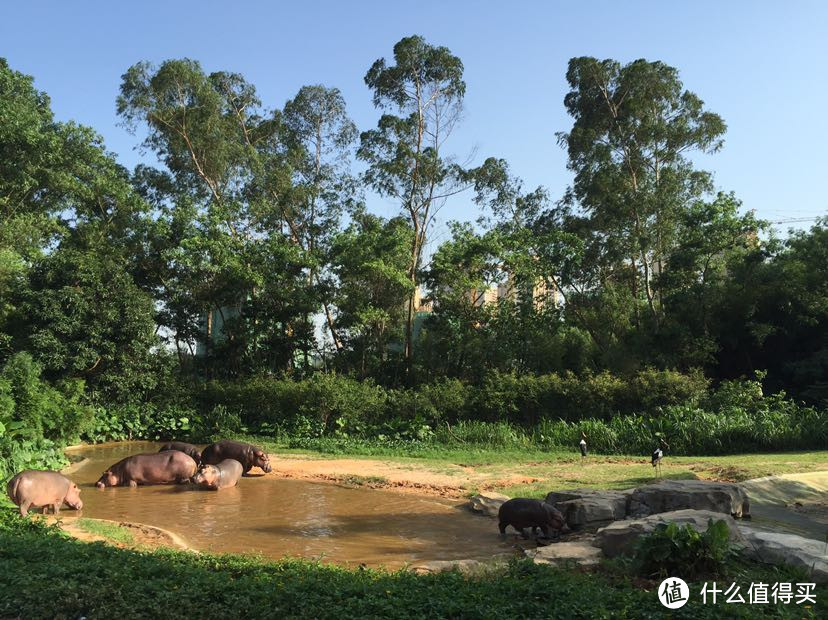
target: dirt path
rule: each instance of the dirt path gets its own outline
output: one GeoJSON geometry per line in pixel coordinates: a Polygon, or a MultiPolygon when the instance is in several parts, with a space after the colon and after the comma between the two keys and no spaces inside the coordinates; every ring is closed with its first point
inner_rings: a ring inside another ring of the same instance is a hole
{"type": "Polygon", "coordinates": [[[270,457],[274,475],[286,478],[335,482],[344,484],[366,486],[373,488],[390,488],[404,492],[412,492],[454,498],[464,497],[474,490],[484,490],[518,484],[528,484],[540,480],[527,475],[480,472],[471,467],[451,464],[440,465],[440,471],[421,465],[375,459],[319,459],[271,454],[270,457]]]}

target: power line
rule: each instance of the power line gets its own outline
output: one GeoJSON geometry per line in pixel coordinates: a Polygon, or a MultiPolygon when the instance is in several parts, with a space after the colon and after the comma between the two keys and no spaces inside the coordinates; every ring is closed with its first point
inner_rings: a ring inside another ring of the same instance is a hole
{"type": "Polygon", "coordinates": [[[793,218],[768,222],[771,224],[776,224],[797,223],[802,222],[815,221],[821,219],[821,215],[816,217],[811,217],[793,218]]]}

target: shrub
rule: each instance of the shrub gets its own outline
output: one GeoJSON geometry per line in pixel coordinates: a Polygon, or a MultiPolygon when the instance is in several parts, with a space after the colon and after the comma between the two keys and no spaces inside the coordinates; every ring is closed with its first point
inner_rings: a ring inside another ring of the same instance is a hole
{"type": "Polygon", "coordinates": [[[706,532],[702,533],[695,530],[689,523],[682,527],[675,523],[658,524],[653,532],[640,540],[635,553],[634,561],[640,575],[650,578],[657,577],[677,576],[690,581],[702,576],[714,576],[723,572],[726,562],[732,554],[729,538],[729,530],[725,521],[709,519],[706,532]]]}
{"type": "Polygon", "coordinates": [[[156,440],[177,439],[188,436],[196,414],[193,410],[180,405],[170,404],[160,407],[148,402],[148,404],[128,404],[106,408],[97,406],[91,427],[84,435],[84,439],[92,442],[134,440],[139,439],[156,440]]]}

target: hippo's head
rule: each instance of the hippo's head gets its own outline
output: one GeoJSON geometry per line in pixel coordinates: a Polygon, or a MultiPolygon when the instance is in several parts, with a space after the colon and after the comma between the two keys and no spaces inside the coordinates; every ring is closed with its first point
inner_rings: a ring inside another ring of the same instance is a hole
{"type": "Polygon", "coordinates": [[[80,497],[80,489],[75,483],[71,483],[64,500],[67,505],[76,510],[81,510],[83,507],[83,503],[80,497]]]}
{"type": "Polygon", "coordinates": [[[562,513],[557,508],[545,502],[544,501],[543,505],[549,519],[549,526],[554,529],[564,532],[568,532],[570,530],[562,513]]]}
{"type": "Polygon", "coordinates": [[[216,484],[219,478],[219,472],[218,468],[212,465],[201,465],[197,473],[193,476],[192,481],[197,484],[201,484],[207,486],[212,486],[216,484]]]}
{"type": "Polygon", "coordinates": [[[103,488],[109,486],[117,486],[119,482],[119,478],[110,470],[106,470],[102,475],[96,484],[96,487],[103,488]]]}
{"type": "Polygon", "coordinates": [[[269,459],[266,453],[256,447],[253,451],[253,462],[254,466],[258,466],[266,473],[272,472],[272,468],[269,462],[269,459]]]}

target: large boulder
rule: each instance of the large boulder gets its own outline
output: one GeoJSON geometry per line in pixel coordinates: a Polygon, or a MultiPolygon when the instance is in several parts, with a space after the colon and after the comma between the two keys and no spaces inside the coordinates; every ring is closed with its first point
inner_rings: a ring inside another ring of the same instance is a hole
{"type": "Polygon", "coordinates": [[[697,480],[666,480],[636,488],[629,497],[628,510],[629,517],[637,517],[685,509],[706,510],[738,517],[746,517],[750,515],[749,499],[744,489],[738,484],[697,480]]]}
{"type": "Polygon", "coordinates": [[[567,523],[571,528],[579,528],[599,525],[625,518],[627,514],[628,499],[632,490],[618,491],[574,490],[576,491],[554,492],[547,493],[545,501],[554,506],[563,513],[567,523]]]}
{"type": "Polygon", "coordinates": [[[524,554],[538,564],[553,564],[558,565],[572,563],[583,566],[589,566],[598,564],[602,556],[602,550],[594,545],[594,538],[589,538],[576,541],[566,542],[561,542],[538,548],[525,550],[524,554]]]}
{"type": "Polygon", "coordinates": [[[471,497],[468,505],[471,510],[490,517],[497,517],[501,505],[511,497],[499,493],[491,492],[485,492],[471,497]]]}
{"type": "Polygon", "coordinates": [[[613,522],[609,525],[598,530],[596,536],[596,543],[607,557],[615,557],[621,555],[631,555],[640,537],[653,532],[658,524],[675,522],[680,525],[688,524],[699,532],[703,532],[707,530],[710,518],[714,521],[724,520],[728,526],[731,543],[743,549],[747,544],[735,521],[730,515],[708,510],[694,510],[686,509],[651,515],[643,518],[613,522]]]}
{"type": "Polygon", "coordinates": [[[815,583],[828,583],[828,555],[825,542],[792,534],[761,531],[745,526],[739,526],[740,531],[749,545],[747,550],[759,561],[770,564],[786,564],[803,569],[808,573],[815,583]]]}

